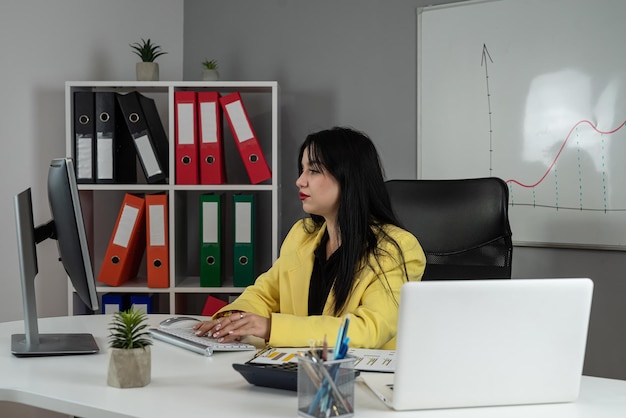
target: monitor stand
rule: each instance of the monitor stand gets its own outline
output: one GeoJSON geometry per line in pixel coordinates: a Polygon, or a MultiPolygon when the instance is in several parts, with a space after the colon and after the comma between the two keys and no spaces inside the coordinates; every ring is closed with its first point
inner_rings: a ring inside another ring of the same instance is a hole
{"type": "Polygon", "coordinates": [[[23,304],[25,333],[12,335],[11,352],[17,357],[50,356],[97,353],[99,349],[94,338],[91,334],[39,334],[35,285],[35,281],[38,271],[36,245],[50,236],[54,227],[51,222],[45,225],[35,228],[33,223],[31,191],[28,189],[15,197],[18,251],[23,304]]]}
{"type": "Polygon", "coordinates": [[[99,352],[99,348],[94,338],[91,334],[38,334],[39,343],[28,343],[25,334],[12,334],[11,347],[12,354],[18,357],[52,356],[63,355],[92,354],[99,352]]]}

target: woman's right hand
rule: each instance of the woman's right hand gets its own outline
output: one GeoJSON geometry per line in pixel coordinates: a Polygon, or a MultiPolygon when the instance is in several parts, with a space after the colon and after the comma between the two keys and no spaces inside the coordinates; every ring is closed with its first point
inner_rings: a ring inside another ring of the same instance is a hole
{"type": "Polygon", "coordinates": [[[271,323],[270,319],[248,312],[233,311],[229,315],[207,321],[201,321],[192,328],[196,331],[196,335],[200,336],[204,335],[215,338],[220,342],[229,342],[238,341],[242,338],[249,335],[258,337],[268,341],[270,335],[271,323]]]}

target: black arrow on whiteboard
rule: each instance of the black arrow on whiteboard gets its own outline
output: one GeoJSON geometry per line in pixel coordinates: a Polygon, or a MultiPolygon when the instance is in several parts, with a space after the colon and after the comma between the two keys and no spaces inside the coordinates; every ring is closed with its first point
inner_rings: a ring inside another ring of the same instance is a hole
{"type": "Polygon", "coordinates": [[[488,110],[489,122],[489,176],[493,175],[492,174],[492,151],[493,153],[492,144],[492,137],[493,133],[492,126],[492,119],[491,100],[490,102],[491,95],[489,87],[488,61],[493,62],[491,57],[485,44],[483,44],[482,52],[481,67],[484,66],[485,68],[486,87],[487,95],[488,110]]]}

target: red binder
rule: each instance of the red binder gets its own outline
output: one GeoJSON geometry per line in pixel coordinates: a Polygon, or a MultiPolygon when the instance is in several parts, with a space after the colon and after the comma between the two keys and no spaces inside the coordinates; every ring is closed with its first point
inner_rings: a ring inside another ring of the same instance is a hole
{"type": "Polygon", "coordinates": [[[222,114],[219,102],[219,92],[197,92],[198,110],[198,128],[199,144],[200,184],[222,184],[226,183],[226,174],[224,160],[222,129],[222,114]]]}
{"type": "Polygon", "coordinates": [[[192,91],[174,91],[175,121],[175,132],[176,184],[199,184],[198,147],[198,138],[196,110],[196,92],[192,91]]]}
{"type": "Polygon", "coordinates": [[[217,311],[228,304],[228,303],[216,297],[209,295],[206,300],[201,315],[204,316],[210,316],[214,315],[217,311]]]}
{"type": "Polygon", "coordinates": [[[146,239],[147,269],[147,284],[149,288],[165,288],[169,287],[168,228],[168,196],[164,194],[145,195],[146,215],[146,239]]]}
{"type": "Polygon", "coordinates": [[[271,178],[271,172],[264,156],[257,137],[251,124],[246,110],[244,106],[240,95],[237,91],[220,98],[220,102],[225,114],[234,137],[238,149],[252,184],[257,184],[271,178]]]}
{"type": "Polygon", "coordinates": [[[136,277],[146,246],[145,219],[145,203],[144,198],[126,193],[122,203],[113,232],[110,239],[97,281],[113,286],[118,286],[130,279],[136,277]]]}

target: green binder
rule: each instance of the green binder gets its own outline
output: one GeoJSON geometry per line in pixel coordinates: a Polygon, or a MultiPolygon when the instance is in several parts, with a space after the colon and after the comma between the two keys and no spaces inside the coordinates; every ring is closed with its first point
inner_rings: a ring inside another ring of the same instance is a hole
{"type": "Polygon", "coordinates": [[[254,245],[255,239],[254,226],[254,216],[255,212],[254,195],[250,194],[233,194],[234,230],[234,272],[233,283],[235,287],[245,287],[254,283],[255,279],[254,258],[254,245]]]}
{"type": "Polygon", "coordinates": [[[222,278],[222,271],[221,267],[222,257],[222,194],[204,194],[200,196],[200,287],[217,287],[221,286],[222,278]]]}

